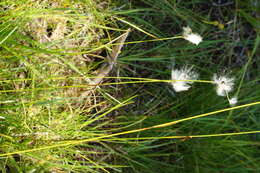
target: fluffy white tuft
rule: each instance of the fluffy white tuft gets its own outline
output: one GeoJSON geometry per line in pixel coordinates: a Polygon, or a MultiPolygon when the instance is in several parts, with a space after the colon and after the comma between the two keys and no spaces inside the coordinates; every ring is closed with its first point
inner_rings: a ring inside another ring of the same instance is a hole
{"type": "Polygon", "coordinates": [[[197,33],[193,33],[190,27],[183,27],[183,36],[185,40],[187,40],[192,43],[197,45],[202,41],[202,37],[198,34],[197,33]]]}
{"type": "Polygon", "coordinates": [[[229,104],[232,106],[236,105],[236,104],[238,101],[237,97],[232,97],[234,98],[229,99],[229,104]]]}
{"type": "Polygon", "coordinates": [[[216,85],[216,89],[217,95],[222,96],[227,96],[225,95],[233,90],[234,82],[235,78],[231,78],[226,76],[218,76],[215,74],[214,73],[213,80],[216,85]]]}
{"type": "Polygon", "coordinates": [[[171,83],[173,87],[176,92],[187,91],[191,86],[189,85],[193,83],[193,81],[177,81],[180,80],[195,80],[197,79],[199,75],[194,70],[193,72],[192,67],[189,67],[189,68],[186,66],[179,69],[173,69],[171,74],[171,78],[172,80],[176,80],[171,83]]]}

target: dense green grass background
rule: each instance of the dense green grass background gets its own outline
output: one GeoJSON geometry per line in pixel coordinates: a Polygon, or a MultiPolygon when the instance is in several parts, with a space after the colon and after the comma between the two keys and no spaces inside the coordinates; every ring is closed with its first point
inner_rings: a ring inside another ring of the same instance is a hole
{"type": "MultiPolygon", "coordinates": [[[[189,26],[196,32],[203,36],[203,42],[197,46],[182,39],[138,43],[125,45],[110,76],[150,78],[168,80],[171,75],[171,69],[187,64],[192,65],[204,80],[211,80],[213,74],[225,71],[236,78],[236,86],[233,93],[239,97],[239,105],[260,101],[259,78],[260,74],[259,47],[259,14],[257,10],[259,4],[258,0],[216,1],[203,1],[199,0],[185,1],[170,0],[108,1],[60,1],[63,6],[58,8],[51,8],[47,2],[46,9],[39,9],[28,0],[18,1],[0,1],[0,60],[1,98],[0,141],[1,154],[16,152],[16,154],[1,156],[0,167],[2,172],[138,172],[142,173],[173,172],[260,172],[259,133],[246,135],[199,138],[159,139],[168,136],[183,136],[230,133],[234,132],[255,131],[260,129],[260,110],[258,105],[191,120],[167,127],[153,129],[135,133],[93,140],[89,142],[79,142],[83,139],[91,139],[129,130],[138,129],[164,123],[229,107],[227,99],[216,95],[213,85],[196,82],[188,92],[175,93],[169,83],[145,83],[101,86],[95,93],[81,98],[81,93],[87,90],[87,86],[77,88],[76,85],[85,85],[89,76],[95,76],[99,67],[107,62],[106,57],[112,49],[111,45],[102,46],[122,34],[128,27],[132,30],[126,41],[138,41],[155,39],[140,30],[145,31],[159,38],[166,38],[182,34],[182,27],[189,26]],[[64,40],[41,43],[23,31],[28,21],[46,13],[50,15],[57,15],[69,17],[71,26],[76,23],[82,24],[89,19],[85,14],[90,14],[94,19],[89,22],[88,30],[91,34],[86,39],[91,39],[90,45],[70,48],[58,44],[74,39],[79,39],[78,32],[64,40]],[[78,56],[86,53],[90,60],[82,64],[85,60],[78,56]],[[80,11],[72,4],[80,3],[80,11]],[[18,152],[35,148],[36,151],[18,152]],[[45,149],[37,150],[41,147],[48,147],[45,149]],[[72,13],[65,13],[70,9],[72,13]],[[97,33],[100,39],[95,38],[97,33]],[[152,137],[144,140],[143,137],[152,137]],[[43,132],[49,132],[46,136],[43,132]]],[[[105,79],[104,83],[125,81],[122,79],[105,79]]]]}
{"type": "MultiPolygon", "coordinates": [[[[256,10],[259,5],[256,1],[227,1],[223,2],[211,1],[163,1],[145,0],[132,2],[128,8],[141,10],[125,15],[128,19],[145,30],[161,38],[182,33],[182,27],[188,25],[203,36],[204,41],[197,47],[182,40],[174,40],[128,46],[119,60],[119,66],[121,74],[128,75],[134,72],[135,76],[162,79],[169,79],[171,69],[185,64],[193,65],[200,73],[202,79],[211,79],[213,73],[225,71],[236,77],[236,93],[239,99],[239,104],[259,100],[259,53],[259,23],[256,10]],[[212,24],[217,22],[225,25],[223,29],[212,24]]],[[[148,141],[139,146],[133,146],[129,154],[133,160],[137,161],[134,172],[259,172],[259,134],[245,136],[208,138],[202,139],[192,139],[183,141],[177,140],[154,140],[148,141]]],[[[207,84],[196,84],[190,91],[182,93],[174,93],[170,85],[164,84],[149,84],[127,87],[120,93],[131,93],[140,95],[136,105],[130,106],[126,113],[128,117],[137,118],[148,116],[138,127],[145,127],[186,117],[190,115],[195,115],[220,109],[228,106],[227,100],[221,97],[217,97],[213,88],[207,84]],[[132,110],[129,116],[128,110],[132,110]]],[[[198,119],[161,129],[139,133],[134,137],[147,136],[157,136],[223,133],[259,129],[259,106],[253,108],[223,113],[213,116],[198,119]]],[[[132,37],[136,40],[144,40],[149,38],[140,36],[139,32],[133,32],[132,37]]]]}

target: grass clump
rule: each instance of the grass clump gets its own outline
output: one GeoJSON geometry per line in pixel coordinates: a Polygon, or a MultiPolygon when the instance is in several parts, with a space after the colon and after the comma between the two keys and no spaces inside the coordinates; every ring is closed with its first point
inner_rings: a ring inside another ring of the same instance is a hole
{"type": "Polygon", "coordinates": [[[0,87],[1,121],[1,161],[1,172],[215,172],[259,172],[259,117],[259,89],[257,51],[260,39],[255,18],[255,9],[239,1],[231,3],[191,1],[187,2],[147,0],[132,2],[125,1],[115,2],[117,8],[110,8],[111,2],[90,0],[82,1],[39,1],[25,0],[16,2],[7,0],[0,3],[1,12],[0,33],[1,58],[0,65],[1,83],[0,87]],[[213,78],[214,74],[230,73],[234,78],[224,78],[228,82],[223,84],[220,76],[213,78]],[[238,99],[238,106],[231,107],[229,93],[238,99]],[[116,77],[109,77],[108,74],[116,65],[116,77]],[[213,87],[219,88],[218,95],[226,97],[218,97],[213,87]],[[123,43],[126,47],[121,51],[123,43]],[[124,42],[127,36],[129,41],[124,42]],[[173,77],[170,81],[171,72],[173,77]]]}
{"type": "MultiPolygon", "coordinates": [[[[111,51],[111,46],[100,48],[103,44],[110,41],[121,33],[117,32],[111,35],[113,28],[107,25],[113,26],[112,14],[108,12],[108,1],[44,1],[25,0],[21,1],[0,1],[1,16],[0,29],[1,59],[0,63],[1,83],[1,152],[6,153],[51,145],[68,141],[97,137],[108,133],[105,127],[113,118],[100,117],[97,115],[105,115],[109,113],[109,107],[114,105],[109,100],[109,96],[105,97],[106,93],[93,91],[99,88],[87,86],[93,80],[89,77],[97,75],[102,64],[107,62],[106,54],[111,51]]],[[[11,156],[1,158],[1,171],[6,172],[72,172],[95,172],[102,171],[109,172],[105,169],[117,170],[120,165],[113,165],[112,158],[113,150],[107,145],[95,141],[72,147],[62,147],[53,149],[21,154],[15,154],[11,156]]]]}

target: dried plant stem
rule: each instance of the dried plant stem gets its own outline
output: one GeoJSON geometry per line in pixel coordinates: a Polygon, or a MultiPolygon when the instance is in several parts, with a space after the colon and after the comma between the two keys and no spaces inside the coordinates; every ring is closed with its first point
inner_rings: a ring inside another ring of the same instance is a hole
{"type": "Polygon", "coordinates": [[[111,53],[110,54],[107,58],[108,60],[108,64],[104,64],[101,68],[99,72],[96,77],[98,77],[91,80],[90,84],[93,86],[89,89],[89,90],[82,93],[81,96],[82,97],[86,97],[84,96],[90,95],[88,94],[94,90],[92,89],[94,89],[100,86],[98,86],[109,73],[113,68],[116,63],[118,55],[119,55],[126,39],[128,36],[130,32],[130,29],[128,29],[125,33],[121,35],[117,41],[119,44],[114,46],[111,53]]]}

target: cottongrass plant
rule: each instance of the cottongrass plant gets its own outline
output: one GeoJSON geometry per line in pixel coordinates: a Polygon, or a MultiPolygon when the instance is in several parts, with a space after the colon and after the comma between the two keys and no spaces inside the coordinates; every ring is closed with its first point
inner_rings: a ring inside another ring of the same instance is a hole
{"type": "MultiPolygon", "coordinates": [[[[192,67],[189,67],[185,66],[179,69],[173,69],[171,73],[171,79],[174,81],[170,83],[172,84],[173,88],[176,92],[186,91],[190,88],[192,83],[198,80],[199,74],[192,69],[192,67]]],[[[216,92],[218,96],[226,96],[230,105],[234,106],[238,101],[237,97],[235,97],[229,98],[228,92],[229,93],[233,90],[235,78],[231,77],[229,77],[226,75],[220,75],[214,74],[212,79],[212,83],[216,85],[216,92]]],[[[187,27],[183,27],[183,33],[182,35],[184,39],[196,45],[197,45],[202,42],[203,37],[196,33],[193,33],[191,28],[188,25],[187,27]]]]}
{"type": "Polygon", "coordinates": [[[233,97],[230,99],[228,99],[230,105],[233,106],[237,104],[238,100],[238,98],[237,97],[233,97]]]}
{"type": "Polygon", "coordinates": [[[221,75],[214,74],[213,79],[213,80],[216,85],[216,89],[217,95],[221,96],[225,96],[230,92],[232,91],[234,86],[234,82],[235,78],[229,77],[225,75],[221,76],[221,75]]]}
{"type": "Polygon", "coordinates": [[[233,91],[235,83],[235,79],[234,77],[230,77],[226,75],[220,75],[214,74],[213,79],[214,83],[216,86],[216,91],[217,95],[222,96],[226,96],[230,105],[233,106],[238,102],[238,101],[237,97],[234,97],[230,98],[229,95],[230,92],[233,91]]]}
{"type": "Polygon", "coordinates": [[[195,33],[192,32],[191,28],[187,26],[188,27],[183,27],[183,38],[188,41],[196,45],[198,45],[201,41],[202,43],[202,38],[199,34],[195,33]]]}
{"type": "MultiPolygon", "coordinates": [[[[173,69],[171,72],[171,78],[172,82],[171,83],[175,92],[180,92],[189,90],[191,86],[194,82],[201,82],[201,80],[198,80],[199,75],[195,70],[194,72],[193,67],[184,66],[178,69],[173,69]]],[[[238,100],[235,96],[231,98],[229,97],[229,93],[234,90],[233,89],[235,84],[235,78],[233,77],[229,77],[226,75],[220,75],[214,74],[212,80],[213,81],[206,81],[213,84],[217,86],[216,87],[215,89],[218,96],[223,96],[227,97],[228,101],[231,106],[233,106],[237,104],[238,100]]]]}
{"type": "Polygon", "coordinates": [[[173,69],[171,73],[171,77],[174,81],[171,83],[173,87],[176,92],[186,91],[190,88],[193,81],[190,80],[194,80],[198,79],[199,76],[198,73],[193,70],[193,67],[183,66],[185,67],[183,67],[179,69],[173,69]]]}

